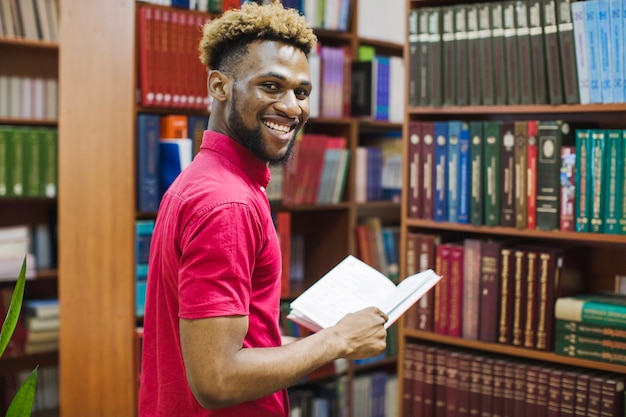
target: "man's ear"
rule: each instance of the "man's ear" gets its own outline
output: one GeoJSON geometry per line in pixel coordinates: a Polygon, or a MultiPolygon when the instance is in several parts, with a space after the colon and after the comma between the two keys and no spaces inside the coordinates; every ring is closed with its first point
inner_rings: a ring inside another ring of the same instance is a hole
{"type": "Polygon", "coordinates": [[[217,70],[209,70],[207,81],[207,85],[209,94],[216,100],[220,101],[224,101],[230,98],[231,93],[232,89],[232,82],[230,77],[223,73],[217,70]]]}

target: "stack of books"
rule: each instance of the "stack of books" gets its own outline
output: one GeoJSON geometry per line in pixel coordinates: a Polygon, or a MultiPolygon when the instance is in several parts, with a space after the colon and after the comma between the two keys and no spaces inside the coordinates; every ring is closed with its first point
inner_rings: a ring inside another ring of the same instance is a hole
{"type": "Polygon", "coordinates": [[[31,237],[29,225],[17,225],[19,226],[4,227],[0,228],[0,280],[14,280],[18,277],[24,257],[26,256],[26,277],[30,278],[34,277],[35,265],[35,259],[30,250],[31,237]]]}
{"type": "Polygon", "coordinates": [[[23,309],[24,326],[26,329],[26,337],[24,347],[24,353],[38,353],[58,350],[59,342],[59,303],[58,299],[31,299],[24,301],[24,311],[23,309]]]}
{"type": "Polygon", "coordinates": [[[622,365],[626,365],[626,295],[608,292],[582,294],[558,299],[555,306],[556,328],[556,334],[555,353],[562,355],[611,363],[622,365]]]}

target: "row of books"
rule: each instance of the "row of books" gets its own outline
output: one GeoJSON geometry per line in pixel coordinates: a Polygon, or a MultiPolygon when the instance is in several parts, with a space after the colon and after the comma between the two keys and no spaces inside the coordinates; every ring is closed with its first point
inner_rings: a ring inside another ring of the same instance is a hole
{"type": "Polygon", "coordinates": [[[576,72],[576,55],[570,5],[570,0],[508,0],[496,2],[412,9],[408,17],[409,39],[409,105],[420,106],[547,104],[580,103],[580,97],[576,72]]]}
{"type": "Polygon", "coordinates": [[[231,8],[239,8],[243,2],[251,0],[147,0],[136,0],[138,1],[145,2],[162,6],[172,7],[218,14],[231,8]]]}
{"type": "Polygon", "coordinates": [[[138,99],[140,106],[163,107],[207,110],[210,104],[206,86],[206,70],[199,60],[196,47],[202,34],[201,28],[211,15],[178,9],[161,8],[143,4],[137,14],[139,61],[138,81],[139,89],[138,99]]]}
{"type": "MultiPolygon", "coordinates": [[[[60,405],[59,398],[59,365],[45,365],[39,367],[35,392],[34,394],[33,405],[31,412],[34,414],[39,413],[57,413],[60,405]]],[[[23,370],[16,373],[7,373],[0,376],[0,413],[5,415],[11,402],[15,396],[18,390],[31,372],[30,370],[23,370]]]]}
{"type": "Polygon", "coordinates": [[[355,239],[357,250],[357,257],[369,265],[381,272],[392,280],[397,281],[399,277],[399,243],[400,233],[399,226],[395,225],[383,225],[382,220],[378,217],[367,217],[359,220],[355,228],[355,239]]]}
{"type": "Polygon", "coordinates": [[[136,317],[144,317],[146,294],[146,289],[148,274],[148,269],[150,250],[150,246],[155,224],[155,219],[139,219],[135,221],[135,295],[136,301],[135,303],[136,317]]]}
{"type": "Polygon", "coordinates": [[[22,324],[25,330],[25,338],[23,348],[23,352],[27,354],[56,351],[58,350],[59,346],[60,307],[58,299],[29,299],[24,301],[23,308],[22,324]]]}
{"type": "Polygon", "coordinates": [[[58,140],[58,132],[57,128],[39,127],[28,127],[0,125],[0,198],[7,197],[21,197],[28,196],[53,198],[57,196],[57,184],[58,156],[57,152],[58,140]]]}
{"type": "Polygon", "coordinates": [[[624,176],[623,164],[626,138],[623,129],[586,129],[564,121],[521,121],[486,121],[410,122],[409,127],[409,216],[415,218],[480,225],[516,227],[522,229],[556,230],[604,233],[626,233],[626,207],[623,200],[624,176]]]}
{"type": "Polygon", "coordinates": [[[207,116],[198,116],[175,114],[162,115],[146,113],[142,113],[137,116],[137,169],[136,178],[137,200],[137,210],[141,212],[155,212],[158,208],[162,195],[176,177],[191,161],[194,155],[198,152],[207,123],[207,116]]]}
{"type": "Polygon", "coordinates": [[[624,387],[626,380],[623,375],[610,372],[588,370],[526,359],[519,359],[433,344],[406,343],[404,352],[402,403],[405,416],[466,415],[507,416],[595,416],[618,417],[624,414],[624,387]]]}
{"type": "Polygon", "coordinates": [[[351,23],[351,13],[353,5],[353,0],[284,0],[282,2],[285,7],[297,9],[303,15],[310,26],[314,28],[338,31],[343,32],[349,31],[351,23]]]}
{"type": "Polygon", "coordinates": [[[36,274],[36,269],[45,269],[50,268],[55,264],[56,254],[56,243],[54,227],[45,223],[37,223],[39,224],[27,225],[6,226],[0,228],[0,280],[15,280],[18,276],[25,256],[26,258],[26,278],[33,278],[36,274]]]}
{"type": "Polygon", "coordinates": [[[611,363],[622,365],[626,365],[626,295],[610,292],[600,292],[596,293],[586,293],[557,299],[555,307],[556,331],[555,353],[562,355],[611,363]]]}
{"type": "Polygon", "coordinates": [[[58,0],[30,0],[26,1],[16,0],[5,0],[0,3],[0,37],[15,38],[22,38],[32,40],[38,40],[50,42],[58,42],[58,0]]]}
{"type": "Polygon", "coordinates": [[[468,238],[461,241],[442,242],[442,236],[409,232],[407,239],[407,273],[427,269],[434,269],[444,277],[407,315],[406,328],[430,331],[450,336],[546,351],[552,351],[554,347],[555,329],[554,305],[557,298],[578,293],[582,288],[581,277],[586,268],[585,258],[576,247],[554,248],[537,244],[517,242],[513,240],[500,240],[468,238]]]}
{"type": "Polygon", "coordinates": [[[360,134],[360,145],[356,148],[354,161],[355,165],[355,201],[360,203],[371,201],[386,201],[399,202],[403,185],[402,173],[403,159],[403,141],[400,132],[388,132],[384,134],[360,134]]]}
{"type": "Polygon", "coordinates": [[[0,118],[32,119],[39,120],[45,119],[50,120],[55,120],[58,116],[58,80],[53,78],[31,77],[4,75],[0,75],[0,118]]]}

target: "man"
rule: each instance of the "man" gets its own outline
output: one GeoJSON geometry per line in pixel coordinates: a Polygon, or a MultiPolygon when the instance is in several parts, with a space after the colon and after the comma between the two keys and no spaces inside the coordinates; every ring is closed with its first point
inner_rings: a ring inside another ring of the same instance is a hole
{"type": "Polygon", "coordinates": [[[279,326],[281,255],[265,191],[269,178],[268,164],[282,163],[288,159],[297,131],[301,130],[308,119],[311,85],[307,55],[315,45],[316,37],[301,16],[277,3],[265,6],[249,3],[205,24],[199,56],[208,69],[208,90],[213,99],[212,111],[200,151],[192,163],[177,179],[163,197],[151,243],[139,407],[141,417],[168,416],[273,416],[289,416],[286,388],[321,366],[340,358],[363,358],[378,355],[385,350],[385,314],[373,307],[346,316],[335,326],[291,343],[282,342],[279,326]]]}

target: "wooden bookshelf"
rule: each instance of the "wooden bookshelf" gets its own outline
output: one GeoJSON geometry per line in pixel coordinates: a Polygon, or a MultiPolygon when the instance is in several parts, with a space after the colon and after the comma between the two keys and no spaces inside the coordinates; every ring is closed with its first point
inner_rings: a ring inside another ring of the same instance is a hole
{"type": "MultiPolygon", "coordinates": [[[[405,276],[407,268],[407,238],[410,233],[441,234],[444,242],[460,241],[466,238],[503,240],[510,238],[523,243],[540,243],[556,248],[568,245],[582,246],[589,261],[584,280],[584,291],[613,290],[614,276],[626,272],[626,236],[613,234],[521,229],[510,227],[463,224],[445,221],[439,222],[431,220],[411,217],[408,208],[409,200],[408,191],[405,187],[402,204],[402,249],[401,276],[405,276]]],[[[615,104],[503,105],[435,106],[406,106],[405,139],[409,134],[409,122],[414,121],[445,121],[452,120],[477,121],[500,120],[504,121],[527,120],[564,120],[570,122],[583,121],[607,129],[625,129],[626,103],[615,104]]],[[[550,365],[565,365],[576,368],[626,374],[626,366],[610,363],[565,356],[550,352],[499,343],[489,343],[479,340],[471,340],[408,327],[406,319],[402,319],[400,330],[398,369],[400,415],[403,415],[403,380],[408,375],[403,367],[403,362],[412,359],[406,356],[406,346],[410,344],[433,344],[459,350],[475,351],[480,354],[538,361],[550,365]]],[[[461,2],[451,1],[407,0],[405,4],[408,17],[411,10],[427,7],[442,7],[475,2],[470,0],[461,2]]],[[[409,43],[407,38],[404,51],[406,62],[409,55],[409,43]]],[[[405,162],[409,157],[408,139],[405,145],[405,162]]],[[[409,169],[405,163],[404,179],[409,179],[409,169]]],[[[410,77],[407,72],[406,83],[408,87],[410,77]]]]}

